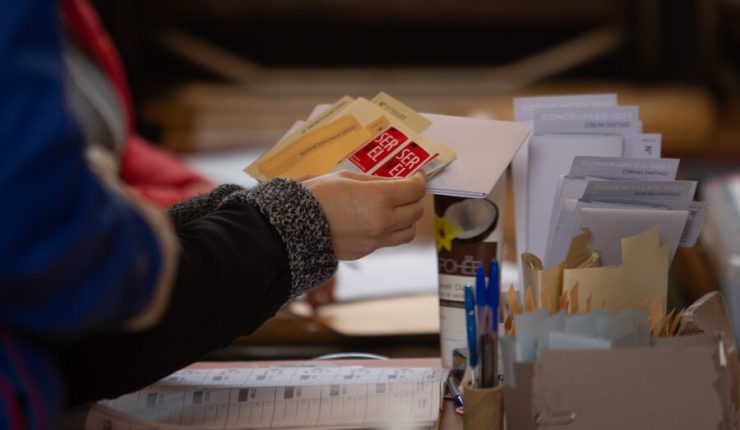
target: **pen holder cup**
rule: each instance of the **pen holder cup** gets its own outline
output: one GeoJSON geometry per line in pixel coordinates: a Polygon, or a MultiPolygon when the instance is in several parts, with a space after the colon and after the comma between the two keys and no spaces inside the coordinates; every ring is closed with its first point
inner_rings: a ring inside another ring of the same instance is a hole
{"type": "Polygon", "coordinates": [[[463,425],[464,430],[503,430],[503,383],[491,388],[475,388],[470,385],[470,380],[463,387],[464,406],[463,425]]]}

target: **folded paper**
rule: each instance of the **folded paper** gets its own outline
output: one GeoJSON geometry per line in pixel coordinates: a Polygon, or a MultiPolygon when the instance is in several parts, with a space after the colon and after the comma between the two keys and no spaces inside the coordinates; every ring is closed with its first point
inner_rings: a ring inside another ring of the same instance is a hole
{"type": "Polygon", "coordinates": [[[590,294],[594,310],[603,306],[609,309],[615,309],[621,304],[630,305],[645,301],[649,302],[658,297],[664,305],[667,299],[669,257],[670,245],[661,245],[659,227],[654,227],[642,233],[621,239],[622,255],[622,264],[601,267],[569,269],[563,270],[563,288],[565,292],[577,284],[579,289],[579,299],[584,302],[590,294]]]}
{"type": "Polygon", "coordinates": [[[532,290],[538,307],[545,307],[551,314],[560,309],[559,299],[563,291],[562,285],[563,273],[565,269],[596,267],[600,265],[599,253],[588,248],[588,242],[590,235],[590,231],[584,231],[573,238],[566,258],[559,264],[545,269],[541,261],[536,255],[529,253],[522,254],[523,277],[525,291],[528,287],[532,290]]]}

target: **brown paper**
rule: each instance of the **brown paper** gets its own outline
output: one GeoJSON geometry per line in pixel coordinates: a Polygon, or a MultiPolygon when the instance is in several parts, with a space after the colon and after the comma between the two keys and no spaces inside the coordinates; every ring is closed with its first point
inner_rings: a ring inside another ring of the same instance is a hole
{"type": "Polygon", "coordinates": [[[507,303],[513,314],[519,314],[523,312],[522,308],[515,290],[512,285],[506,292],[506,299],[507,303]]]}
{"type": "Polygon", "coordinates": [[[657,295],[650,304],[648,308],[649,312],[650,329],[654,334],[664,320],[663,305],[658,296],[657,295]]]}
{"type": "Polygon", "coordinates": [[[564,292],[560,297],[559,301],[560,305],[558,309],[567,311],[569,307],[569,303],[570,303],[567,292],[564,292]]]}
{"type": "Polygon", "coordinates": [[[678,313],[675,317],[669,329],[668,336],[673,336],[677,334],[678,329],[684,310],[682,310],[678,312],[678,313]]]}
{"type": "Polygon", "coordinates": [[[669,245],[660,245],[659,230],[657,226],[640,234],[621,239],[623,264],[602,267],[577,269],[565,269],[563,273],[563,289],[568,290],[577,283],[579,287],[579,296],[582,301],[592,293],[594,306],[605,301],[607,309],[616,309],[625,299],[627,305],[636,301],[651,300],[659,296],[661,303],[666,304],[667,294],[669,257],[669,245]]]}
{"type": "MultiPolygon", "coordinates": [[[[600,261],[598,252],[588,249],[588,241],[590,234],[589,230],[585,230],[572,239],[566,259],[558,265],[545,269],[540,258],[530,253],[522,253],[523,278],[524,288],[532,288],[534,296],[538,301],[537,306],[548,308],[544,303],[549,303],[553,306],[557,306],[562,290],[563,270],[570,269],[592,267],[597,267],[600,261]]],[[[548,309],[552,313],[559,309],[548,309]]]]}
{"type": "Polygon", "coordinates": [[[503,384],[500,384],[493,388],[473,388],[469,382],[464,387],[463,395],[464,397],[464,409],[463,428],[466,430],[503,430],[503,384]]]}
{"type": "Polygon", "coordinates": [[[576,284],[570,291],[570,313],[573,314],[577,314],[579,311],[578,285],[576,284]]]}
{"type": "Polygon", "coordinates": [[[526,312],[533,312],[536,308],[535,304],[535,300],[533,296],[533,293],[531,288],[527,287],[525,290],[524,299],[525,297],[525,306],[526,312]]]}
{"type": "Polygon", "coordinates": [[[672,309],[666,316],[664,322],[661,327],[658,333],[659,336],[665,336],[669,335],[670,331],[670,327],[671,327],[673,322],[675,311],[675,309],[672,309]]]}

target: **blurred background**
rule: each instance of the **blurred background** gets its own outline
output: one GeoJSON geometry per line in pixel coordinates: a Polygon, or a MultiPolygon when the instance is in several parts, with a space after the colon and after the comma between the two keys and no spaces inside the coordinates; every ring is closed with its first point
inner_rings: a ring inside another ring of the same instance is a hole
{"type": "Polygon", "coordinates": [[[370,96],[383,89],[420,111],[494,116],[509,119],[512,95],[594,91],[618,92],[621,104],[640,104],[647,132],[663,132],[666,156],[737,155],[740,111],[740,0],[499,0],[215,0],[110,0],[95,2],[123,55],[135,97],[142,131],[178,151],[205,150],[272,144],[296,119],[304,118],[316,103],[327,103],[342,95],[370,96]],[[207,114],[220,109],[221,124],[209,124],[207,114]],[[222,134],[208,135],[209,127],[221,129],[222,134]]]}
{"type": "MultiPolygon", "coordinates": [[[[681,157],[680,177],[700,181],[700,190],[708,200],[736,202],[715,207],[700,246],[680,250],[671,270],[673,303],[689,303],[705,292],[734,285],[740,290],[740,185],[727,180],[740,171],[740,0],[214,0],[110,0],[94,2],[124,58],[136,106],[138,127],[144,135],[191,160],[218,181],[234,181],[225,164],[237,172],[278,139],[297,120],[306,118],[316,104],[330,103],[344,94],[369,97],[383,90],[419,111],[511,120],[514,96],[616,91],[620,104],[639,104],[645,132],[663,133],[663,157],[681,157]]],[[[345,348],[387,353],[381,345],[390,345],[395,354],[420,355],[435,350],[436,334],[429,335],[421,349],[414,349],[405,337],[385,337],[383,342],[341,338],[304,319],[279,331],[304,349],[279,353],[287,358],[337,350],[329,346],[346,341],[345,348]]],[[[270,345],[277,335],[257,333],[244,343],[244,356],[277,355],[270,345]]],[[[509,215],[507,242],[513,244],[513,221],[509,215]]]]}

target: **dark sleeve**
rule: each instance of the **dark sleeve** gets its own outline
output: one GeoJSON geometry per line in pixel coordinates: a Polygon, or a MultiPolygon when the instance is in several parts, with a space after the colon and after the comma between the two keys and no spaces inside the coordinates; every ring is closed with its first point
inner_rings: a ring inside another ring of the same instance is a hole
{"type": "Polygon", "coordinates": [[[225,184],[219,186],[207,193],[200,194],[191,198],[175,203],[167,209],[168,215],[176,230],[180,229],[186,224],[196,219],[213,212],[222,202],[225,197],[236,191],[245,189],[239,185],[231,184],[225,184]]]}
{"type": "Polygon", "coordinates": [[[205,354],[228,343],[238,336],[252,332],[264,321],[272,316],[289,297],[326,280],[336,268],[336,262],[330,242],[326,220],[315,198],[298,183],[279,180],[266,183],[225,201],[211,213],[187,223],[178,230],[182,251],[177,279],[169,307],[159,324],[143,332],[91,337],[61,348],[60,359],[67,382],[69,404],[114,397],[143,387],[199,359],[205,354]],[[297,267],[310,274],[310,281],[304,276],[295,278],[290,272],[297,267]]]}

